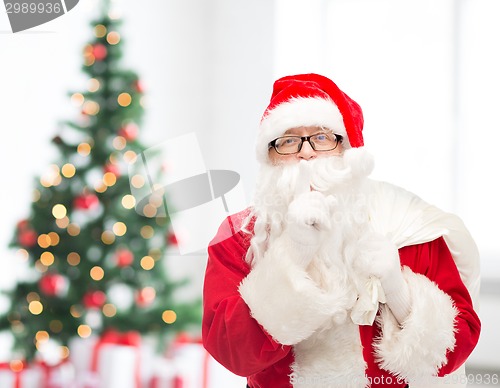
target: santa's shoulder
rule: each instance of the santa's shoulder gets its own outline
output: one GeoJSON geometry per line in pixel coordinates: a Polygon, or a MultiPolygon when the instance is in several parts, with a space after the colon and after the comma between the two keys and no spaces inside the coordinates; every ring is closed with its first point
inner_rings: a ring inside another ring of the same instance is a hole
{"type": "Polygon", "coordinates": [[[247,245],[249,237],[251,238],[255,221],[255,217],[253,215],[253,207],[249,207],[241,211],[228,216],[223,221],[219,227],[216,235],[209,245],[212,245],[230,238],[238,240],[245,240],[241,242],[247,245]]]}
{"type": "Polygon", "coordinates": [[[401,187],[391,183],[385,181],[381,181],[372,179],[367,179],[367,187],[371,196],[375,200],[390,202],[398,198],[401,201],[411,202],[413,201],[417,204],[431,206],[416,194],[401,187]]]}

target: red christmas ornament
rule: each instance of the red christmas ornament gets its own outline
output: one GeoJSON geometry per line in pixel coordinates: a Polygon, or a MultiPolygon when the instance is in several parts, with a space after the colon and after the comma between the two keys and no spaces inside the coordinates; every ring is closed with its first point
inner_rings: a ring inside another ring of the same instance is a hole
{"type": "Polygon", "coordinates": [[[109,172],[112,173],[118,178],[121,174],[119,166],[109,163],[104,166],[104,171],[105,173],[109,172]]]}
{"type": "Polygon", "coordinates": [[[126,249],[118,249],[116,253],[115,258],[117,266],[121,267],[125,267],[129,266],[133,263],[134,259],[134,256],[132,252],[126,249]]]}
{"type": "Polygon", "coordinates": [[[90,210],[95,208],[99,205],[99,201],[98,197],[94,194],[90,193],[91,194],[82,194],[74,199],[73,205],[75,209],[84,210],[90,210]]]}
{"type": "Polygon", "coordinates": [[[129,123],[125,125],[118,131],[119,135],[123,137],[128,141],[133,141],[137,138],[139,129],[137,125],[134,123],[129,123]]]}
{"type": "Polygon", "coordinates": [[[62,296],[65,292],[67,288],[67,279],[63,276],[59,274],[51,273],[43,275],[39,282],[39,288],[41,292],[48,296],[54,297],[55,296],[62,296]]]}
{"type": "Polygon", "coordinates": [[[176,246],[178,245],[178,241],[177,237],[174,232],[170,232],[167,236],[167,242],[169,245],[176,246]]]}
{"type": "Polygon", "coordinates": [[[136,302],[139,307],[146,307],[152,304],[155,299],[156,295],[156,291],[151,287],[145,287],[137,292],[136,298],[136,302]]]}
{"type": "Polygon", "coordinates": [[[104,304],[106,301],[106,294],[101,291],[98,290],[94,291],[88,291],[83,297],[83,301],[82,299],[83,305],[87,308],[101,308],[104,304]]]}
{"type": "Polygon", "coordinates": [[[32,247],[36,244],[38,237],[38,235],[34,230],[30,229],[23,229],[25,230],[20,230],[18,234],[18,241],[20,245],[26,248],[28,248],[32,247]]]}
{"type": "Polygon", "coordinates": [[[94,56],[97,61],[101,61],[106,58],[107,54],[107,47],[101,44],[95,44],[97,45],[93,46],[93,51],[92,51],[94,56]]]}
{"type": "Polygon", "coordinates": [[[29,228],[30,226],[29,221],[25,219],[20,221],[17,224],[17,229],[20,230],[24,230],[29,228]]]}
{"type": "Polygon", "coordinates": [[[143,93],[144,91],[143,85],[141,81],[140,80],[136,80],[135,82],[134,80],[134,86],[135,90],[139,93],[143,93]]]}

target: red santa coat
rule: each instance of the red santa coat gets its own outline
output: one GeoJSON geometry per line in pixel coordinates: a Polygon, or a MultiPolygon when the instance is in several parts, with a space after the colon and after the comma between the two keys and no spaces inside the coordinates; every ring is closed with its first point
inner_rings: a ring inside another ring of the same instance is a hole
{"type": "MultiPolygon", "coordinates": [[[[411,315],[401,329],[386,308],[382,308],[375,323],[369,326],[359,326],[360,354],[366,364],[366,376],[371,387],[385,386],[404,387],[409,376],[419,376],[417,380],[412,381],[411,386],[429,386],[429,381],[424,379],[435,373],[444,376],[456,370],[463,364],[477,343],[480,330],[480,322],[474,310],[470,294],[462,279],[467,280],[470,285],[476,284],[476,271],[469,268],[461,275],[457,267],[457,257],[464,261],[460,250],[453,257],[445,241],[446,232],[437,237],[433,236],[439,228],[435,224],[425,236],[436,237],[432,240],[399,247],[400,258],[412,297],[411,315]]],[[[204,294],[203,341],[206,348],[221,364],[236,374],[247,377],[249,386],[253,388],[285,388],[293,386],[292,365],[294,361],[294,346],[281,343],[275,338],[284,338],[283,333],[266,331],[266,317],[260,319],[259,307],[248,296],[243,297],[240,287],[252,270],[244,259],[253,235],[240,230],[242,221],[248,214],[248,210],[226,219],[218,233],[231,237],[209,247],[209,255],[205,278],[204,294]]],[[[383,226],[384,232],[399,246],[402,240],[408,242],[423,229],[412,220],[412,234],[393,232],[408,220],[390,223],[398,227],[383,226]]],[[[266,303],[266,294],[272,304],[273,288],[284,286],[278,279],[276,284],[260,284],[252,290],[261,305],[266,303]]],[[[427,206],[422,202],[417,213],[419,220],[425,219],[420,211],[427,206]]],[[[417,197],[408,194],[413,207],[417,197]]],[[[277,310],[272,320],[280,319],[281,313],[277,310]]],[[[433,223],[436,219],[433,207],[431,213],[433,223]]],[[[397,189],[397,198],[405,198],[397,189]]],[[[387,197],[387,186],[381,188],[387,197]]],[[[293,310],[293,306],[286,306],[286,311],[293,310]]],[[[374,213],[376,227],[377,217],[374,213]]]]}

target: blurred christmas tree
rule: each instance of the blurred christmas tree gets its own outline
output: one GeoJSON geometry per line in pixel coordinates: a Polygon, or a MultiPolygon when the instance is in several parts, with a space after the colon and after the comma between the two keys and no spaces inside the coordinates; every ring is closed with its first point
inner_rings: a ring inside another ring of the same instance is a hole
{"type": "MultiPolygon", "coordinates": [[[[109,5],[105,1],[103,16],[92,24],[93,38],[84,48],[84,72],[89,77],[87,91],[71,94],[71,101],[81,108],[81,117],[75,122],[67,122],[53,141],[60,153],[60,161],[50,166],[49,172],[38,180],[29,218],[18,223],[12,244],[29,263],[30,276],[7,293],[11,303],[9,310],[0,319],[0,330],[10,330],[15,338],[15,349],[29,361],[47,341],[57,341],[63,355],[67,355],[67,341],[74,336],[87,337],[112,328],[121,331],[134,330],[146,335],[161,336],[182,330],[191,324],[198,325],[200,320],[199,302],[177,303],[173,293],[182,283],[171,281],[165,268],[164,255],[167,245],[176,241],[169,232],[169,220],[164,215],[164,196],[151,197],[139,216],[135,209],[136,199],[130,193],[128,167],[144,148],[138,139],[143,111],[141,82],[135,72],[124,70],[120,65],[122,40],[119,31],[119,20],[109,17],[109,5]]],[[[140,186],[148,183],[138,179],[131,184],[140,186]]]]}

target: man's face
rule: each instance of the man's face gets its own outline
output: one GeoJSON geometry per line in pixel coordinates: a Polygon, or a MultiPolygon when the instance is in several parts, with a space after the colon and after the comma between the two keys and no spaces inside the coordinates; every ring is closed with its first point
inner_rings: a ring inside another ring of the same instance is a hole
{"type": "MultiPolygon", "coordinates": [[[[334,150],[320,151],[314,150],[309,141],[304,141],[299,152],[285,155],[279,154],[273,146],[269,150],[269,158],[274,165],[295,163],[304,160],[309,160],[321,157],[336,155],[340,155],[343,151],[343,147],[341,142],[338,143],[334,150]]],[[[298,137],[310,136],[320,134],[332,135],[332,132],[324,128],[315,126],[310,126],[306,127],[298,127],[287,130],[283,135],[284,137],[289,136],[300,136],[298,137]]]]}

